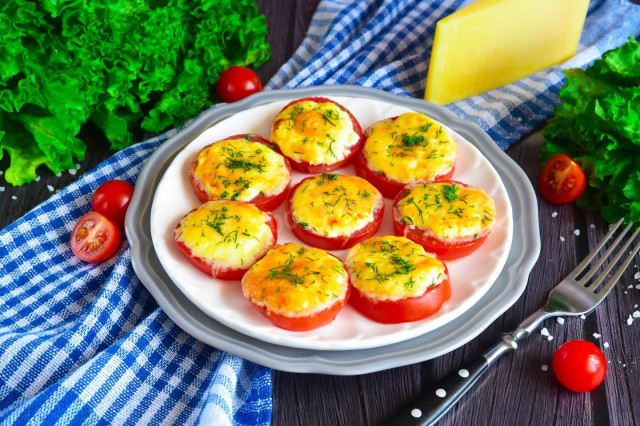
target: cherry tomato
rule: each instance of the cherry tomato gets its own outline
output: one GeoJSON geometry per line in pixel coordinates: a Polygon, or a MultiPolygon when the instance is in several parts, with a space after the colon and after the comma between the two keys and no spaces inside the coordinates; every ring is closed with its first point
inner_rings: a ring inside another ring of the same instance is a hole
{"type": "MultiPolygon", "coordinates": [[[[273,210],[281,204],[285,199],[288,192],[288,185],[281,192],[269,195],[258,195],[249,200],[241,200],[253,204],[260,209],[264,211],[269,211],[273,210]]],[[[196,158],[192,163],[189,172],[189,177],[197,197],[203,203],[208,201],[221,199],[218,195],[208,192],[201,183],[199,178],[195,172],[198,164],[196,158]]],[[[225,140],[242,140],[261,143],[269,147],[280,154],[281,153],[277,145],[256,134],[239,134],[225,138],[225,140]]],[[[291,172],[291,166],[288,159],[283,156],[284,161],[290,176],[291,172]]]]}
{"type": "Polygon", "coordinates": [[[561,204],[572,202],[580,196],[584,190],[586,182],[585,174],[580,166],[570,157],[564,154],[557,154],[550,158],[544,165],[541,172],[539,183],[540,190],[543,196],[552,203],[561,204]]]}
{"type": "Polygon", "coordinates": [[[292,205],[292,200],[295,193],[302,183],[308,179],[316,179],[318,176],[311,176],[302,180],[291,189],[285,203],[288,222],[294,235],[302,241],[314,247],[321,248],[327,250],[338,250],[348,248],[374,235],[381,225],[384,213],[384,203],[382,202],[373,212],[373,217],[371,221],[361,228],[350,234],[334,237],[328,237],[319,234],[310,229],[300,226],[296,221],[294,217],[292,205]]]}
{"type": "MultiPolygon", "coordinates": [[[[469,239],[451,240],[444,240],[433,236],[430,230],[421,227],[402,220],[402,215],[399,210],[398,203],[410,192],[409,189],[405,189],[398,193],[393,203],[392,210],[392,216],[395,235],[399,236],[403,236],[421,245],[426,251],[434,254],[439,258],[445,260],[456,259],[471,254],[481,246],[487,239],[490,233],[490,229],[470,240],[469,239]]],[[[468,186],[462,183],[454,181],[449,181],[460,186],[468,186]]]]}
{"type": "MultiPolygon", "coordinates": [[[[248,265],[244,268],[232,268],[225,264],[213,262],[209,260],[194,255],[191,249],[182,241],[175,239],[179,248],[189,261],[193,265],[203,272],[215,278],[222,280],[241,280],[243,276],[252,265],[248,265]]],[[[267,247],[264,251],[265,253],[276,245],[278,233],[276,220],[271,212],[265,212],[269,217],[266,222],[271,229],[273,237],[271,246],[267,247]]],[[[180,220],[175,228],[177,229],[182,225],[180,220]]]]}
{"type": "Polygon", "coordinates": [[[592,343],[584,340],[572,340],[561,345],[556,351],[553,357],[552,363],[554,372],[559,382],[568,389],[577,392],[586,392],[595,388],[601,384],[606,374],[606,360],[604,355],[600,349],[592,343]]]}
{"type": "MultiPolygon", "coordinates": [[[[322,97],[305,97],[293,101],[286,105],[283,110],[294,104],[305,101],[312,101],[318,103],[330,102],[336,105],[348,114],[352,123],[353,129],[360,137],[359,141],[350,148],[346,156],[342,159],[333,163],[328,163],[312,164],[306,161],[297,161],[289,158],[292,167],[296,170],[306,174],[314,174],[327,173],[336,170],[349,163],[357,152],[364,141],[364,136],[360,124],[350,111],[340,104],[330,99],[322,97]]],[[[274,122],[273,126],[276,127],[280,125],[281,120],[274,122]]]]}
{"type": "Polygon", "coordinates": [[[252,305],[276,326],[285,329],[293,331],[306,331],[318,328],[331,323],[343,308],[350,296],[351,290],[349,286],[345,298],[341,301],[335,303],[329,307],[321,311],[308,316],[289,317],[271,312],[264,307],[258,305],[251,301],[252,305]]]}
{"type": "Polygon", "coordinates": [[[423,295],[415,297],[411,297],[395,300],[374,300],[363,294],[354,286],[350,300],[351,305],[364,315],[377,322],[391,324],[417,321],[429,317],[438,311],[446,300],[447,301],[451,295],[451,289],[448,270],[445,265],[446,278],[439,284],[434,287],[430,287],[423,295]]]}
{"type": "Polygon", "coordinates": [[[110,180],[100,185],[94,193],[91,202],[92,210],[102,214],[112,220],[120,229],[124,229],[125,216],[133,194],[134,187],[127,182],[120,180],[110,180]]]}
{"type": "Polygon", "coordinates": [[[120,246],[121,238],[121,234],[117,226],[109,219],[103,215],[97,212],[89,212],[81,217],[76,224],[72,232],[70,243],[72,252],[79,258],[84,261],[95,263],[104,261],[114,255],[120,246]]]}
{"type": "Polygon", "coordinates": [[[262,84],[257,74],[253,71],[245,67],[239,66],[232,66],[221,73],[217,85],[217,93],[222,101],[229,103],[238,101],[262,90],[262,84]]]}
{"type": "MultiPolygon", "coordinates": [[[[354,161],[355,169],[357,175],[367,180],[379,190],[384,197],[392,199],[406,186],[406,182],[398,182],[387,177],[383,172],[375,171],[370,168],[364,154],[364,149],[360,149],[356,155],[354,161]]],[[[433,180],[433,182],[450,180],[453,175],[455,167],[445,174],[436,176],[433,180]]]]}

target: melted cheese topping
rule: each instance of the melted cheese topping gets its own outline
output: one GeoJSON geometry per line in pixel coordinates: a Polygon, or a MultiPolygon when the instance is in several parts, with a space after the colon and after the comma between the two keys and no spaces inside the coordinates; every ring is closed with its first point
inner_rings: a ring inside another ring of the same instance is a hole
{"type": "Polygon", "coordinates": [[[270,217],[252,204],[223,200],[218,200],[205,203],[184,217],[175,231],[176,240],[183,242],[191,251],[193,255],[215,264],[236,269],[247,268],[263,255],[274,242],[274,237],[271,229],[267,222],[270,217]]]}
{"type": "Polygon", "coordinates": [[[353,124],[348,113],[337,105],[330,102],[303,101],[291,105],[279,113],[274,120],[271,129],[271,141],[279,146],[284,155],[298,162],[304,161],[313,165],[322,164],[332,164],[342,160],[348,155],[353,147],[360,140],[360,136],[353,128],[353,124]]]}
{"type": "Polygon", "coordinates": [[[259,261],[254,264],[244,276],[242,282],[242,288],[244,296],[259,306],[265,308],[270,312],[289,317],[308,316],[328,308],[336,303],[344,300],[349,284],[348,275],[341,261],[335,257],[320,249],[304,247],[295,243],[288,243],[277,247],[271,250],[259,261]]]}
{"type": "Polygon", "coordinates": [[[215,143],[200,151],[196,159],[197,164],[194,173],[200,184],[207,193],[210,199],[229,199],[241,201],[249,201],[262,194],[267,196],[277,194],[285,190],[290,183],[290,173],[286,166],[284,157],[267,146],[263,144],[246,140],[224,140],[215,143]]]}
{"type": "Polygon", "coordinates": [[[369,168],[375,171],[384,173],[388,179],[403,183],[433,180],[436,176],[443,175],[451,171],[454,165],[457,154],[457,145],[444,127],[423,114],[417,113],[405,113],[393,120],[385,120],[375,123],[369,130],[363,149],[369,168]]]}
{"type": "Polygon", "coordinates": [[[404,298],[420,296],[426,292],[428,288],[439,284],[446,278],[444,264],[432,254],[425,252],[423,247],[403,237],[384,236],[370,238],[352,247],[348,254],[346,259],[352,283],[361,293],[374,300],[396,300],[404,298]]]}
{"type": "Polygon", "coordinates": [[[347,176],[335,174],[322,174],[303,181],[293,194],[291,207],[294,219],[298,225],[317,234],[327,237],[347,236],[362,228],[374,220],[374,211],[384,206],[383,197],[376,188],[367,181],[355,176],[347,176]]]}
{"type": "Polygon", "coordinates": [[[419,184],[414,186],[406,196],[397,203],[399,215],[396,219],[424,230],[430,235],[440,239],[470,240],[483,235],[489,231],[495,222],[495,205],[493,200],[482,188],[460,186],[453,183],[444,183],[419,184]]]}

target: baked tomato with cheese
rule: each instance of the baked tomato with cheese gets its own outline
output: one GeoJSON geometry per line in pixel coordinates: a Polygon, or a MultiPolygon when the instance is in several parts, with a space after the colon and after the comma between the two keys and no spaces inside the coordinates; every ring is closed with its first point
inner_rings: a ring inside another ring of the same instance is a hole
{"type": "Polygon", "coordinates": [[[276,145],[256,134],[242,134],[232,136],[209,145],[200,150],[190,167],[189,175],[191,183],[199,200],[203,202],[221,199],[226,199],[249,202],[264,210],[273,210],[284,201],[291,181],[291,168],[287,159],[280,153],[276,145]]]}
{"type": "Polygon", "coordinates": [[[179,248],[191,263],[204,272],[216,278],[224,280],[240,280],[245,272],[270,249],[275,246],[277,239],[277,223],[272,214],[261,210],[249,203],[227,200],[208,201],[185,215],[178,223],[174,231],[174,238],[179,248]]]}
{"type": "Polygon", "coordinates": [[[458,149],[450,133],[440,124],[423,114],[411,112],[399,116],[379,121],[366,130],[363,148],[357,154],[355,160],[356,173],[370,182],[381,192],[384,197],[393,199],[405,185],[419,182],[448,180],[453,176],[458,149]]]}
{"type": "Polygon", "coordinates": [[[363,138],[361,126],[351,112],[338,103],[330,99],[322,97],[306,97],[291,102],[280,111],[272,122],[270,140],[279,146],[280,150],[290,161],[293,168],[301,172],[313,174],[332,171],[336,170],[349,162],[362,144],[363,138]]]}
{"type": "Polygon", "coordinates": [[[304,331],[314,329],[331,323],[347,302],[350,295],[349,275],[342,261],[331,254],[321,249],[304,247],[295,243],[289,243],[273,248],[260,260],[253,265],[242,279],[242,289],[244,297],[248,299],[254,307],[275,325],[281,328],[294,331],[304,331]]]}
{"type": "Polygon", "coordinates": [[[423,247],[403,237],[383,236],[368,239],[356,245],[349,251],[346,261],[353,289],[350,302],[353,307],[372,320],[382,323],[399,323],[417,321],[435,314],[450,297],[451,291],[448,269],[444,263],[433,255],[425,251],[423,247]]]}
{"type": "Polygon", "coordinates": [[[392,216],[396,235],[404,236],[423,246],[426,251],[433,253],[443,259],[453,259],[465,256],[476,250],[486,241],[495,222],[496,212],[494,201],[483,189],[471,186],[455,181],[410,184],[398,194],[393,203],[392,216]]]}
{"type": "Polygon", "coordinates": [[[382,196],[372,184],[358,177],[324,173],[308,177],[302,180],[292,188],[286,201],[286,208],[288,221],[295,236],[304,242],[315,247],[330,250],[345,249],[373,235],[379,229],[384,213],[384,201],[382,196]]]}

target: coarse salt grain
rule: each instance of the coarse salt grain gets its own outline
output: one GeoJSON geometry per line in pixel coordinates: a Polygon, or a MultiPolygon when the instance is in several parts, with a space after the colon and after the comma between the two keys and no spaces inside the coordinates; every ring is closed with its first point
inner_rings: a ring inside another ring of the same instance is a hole
{"type": "Polygon", "coordinates": [[[632,315],[633,318],[640,318],[640,311],[634,311],[632,315]]]}
{"type": "Polygon", "coordinates": [[[604,342],[603,345],[604,348],[609,348],[609,344],[608,342],[604,342]]]}
{"type": "Polygon", "coordinates": [[[586,320],[586,316],[584,315],[580,315],[580,318],[584,320],[585,318],[586,320]]]}
{"type": "Polygon", "coordinates": [[[77,171],[76,169],[70,169],[69,172],[70,175],[76,175],[77,171]]]}
{"type": "Polygon", "coordinates": [[[596,225],[595,227],[595,224],[591,224],[590,227],[590,228],[595,229],[596,225]]]}
{"type": "Polygon", "coordinates": [[[550,334],[547,328],[545,326],[543,329],[542,327],[541,334],[543,336],[549,336],[550,334]]]}
{"type": "Polygon", "coordinates": [[[574,235],[579,236],[581,232],[579,231],[581,230],[577,229],[573,231],[574,235]]]}
{"type": "Polygon", "coordinates": [[[565,238],[562,236],[560,236],[560,241],[563,242],[565,241],[565,238]]]}
{"type": "Polygon", "coordinates": [[[12,198],[12,200],[17,200],[17,196],[14,195],[10,198],[12,198]]]}
{"type": "Polygon", "coordinates": [[[37,176],[35,180],[37,182],[39,182],[41,178],[40,176],[37,176]]]}
{"type": "Polygon", "coordinates": [[[541,368],[542,371],[548,371],[548,365],[542,365],[541,368]]]}
{"type": "Polygon", "coordinates": [[[51,192],[53,192],[54,191],[54,187],[51,185],[47,185],[47,189],[51,192]]]}
{"type": "Polygon", "coordinates": [[[634,275],[634,279],[639,280],[640,280],[640,272],[636,272],[634,275]]]}
{"type": "Polygon", "coordinates": [[[58,173],[54,175],[57,177],[61,177],[62,175],[62,173],[58,173]]]}
{"type": "Polygon", "coordinates": [[[597,333],[593,333],[593,337],[596,339],[598,339],[602,336],[601,335],[597,333]]]}
{"type": "Polygon", "coordinates": [[[5,191],[5,187],[0,187],[0,192],[4,192],[5,191]]]}
{"type": "Polygon", "coordinates": [[[628,325],[632,325],[633,321],[632,315],[631,314],[627,320],[627,323],[628,325]]]}
{"type": "Polygon", "coordinates": [[[559,212],[554,211],[551,216],[554,218],[557,217],[558,213],[559,212]]]}
{"type": "Polygon", "coordinates": [[[564,324],[565,320],[564,318],[560,317],[559,318],[558,316],[557,321],[560,324],[564,324]]]}

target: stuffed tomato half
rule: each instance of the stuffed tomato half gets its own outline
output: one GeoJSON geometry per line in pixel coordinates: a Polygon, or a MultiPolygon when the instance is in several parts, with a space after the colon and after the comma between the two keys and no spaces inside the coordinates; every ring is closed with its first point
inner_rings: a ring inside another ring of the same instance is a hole
{"type": "Polygon", "coordinates": [[[487,239],[495,222],[496,212],[494,200],[482,189],[454,181],[411,184],[398,194],[393,203],[392,216],[396,235],[403,236],[421,245],[428,252],[433,253],[443,259],[456,259],[470,254],[479,248],[487,239]]]}
{"type": "Polygon", "coordinates": [[[268,252],[264,257],[253,265],[242,279],[242,288],[243,294],[255,308],[277,327],[293,331],[304,331],[314,329],[331,323],[348,301],[351,290],[348,273],[342,261],[331,254],[316,248],[307,248],[295,243],[288,243],[276,247],[268,252]]]}
{"type": "Polygon", "coordinates": [[[457,152],[457,145],[447,130],[441,125],[423,114],[413,112],[379,121],[366,130],[364,146],[357,154],[354,161],[357,174],[370,182],[381,192],[384,197],[393,199],[405,185],[418,182],[446,180],[453,176],[457,152]]]}
{"type": "Polygon", "coordinates": [[[384,213],[384,201],[382,196],[373,185],[360,177],[325,173],[305,178],[292,188],[286,201],[287,218],[294,235],[302,241],[312,246],[329,250],[345,249],[373,235],[379,229],[384,213]]]}
{"type": "Polygon", "coordinates": [[[350,300],[351,305],[366,317],[381,323],[399,323],[417,321],[435,314],[451,296],[451,290],[448,270],[445,264],[433,255],[427,252],[419,245],[403,237],[386,236],[370,238],[356,245],[349,251],[346,262],[353,288],[350,300]]]}
{"type": "Polygon", "coordinates": [[[174,231],[174,238],[180,250],[192,264],[205,273],[221,280],[240,280],[246,271],[270,249],[275,246],[277,239],[277,222],[271,213],[260,210],[254,204],[227,200],[216,200],[207,202],[188,213],[179,221],[174,231]]]}
{"type": "Polygon", "coordinates": [[[241,134],[229,137],[209,145],[200,150],[190,167],[189,175],[191,183],[198,198],[202,202],[223,199],[250,202],[262,210],[270,211],[274,209],[284,201],[291,181],[291,167],[287,159],[279,151],[279,147],[258,135],[252,134],[241,134]]]}
{"type": "Polygon", "coordinates": [[[337,170],[349,162],[362,144],[363,138],[361,126],[353,115],[345,107],[330,99],[322,97],[306,97],[291,102],[282,109],[272,122],[270,140],[279,146],[281,151],[290,161],[293,168],[303,173],[313,174],[337,170]]]}

